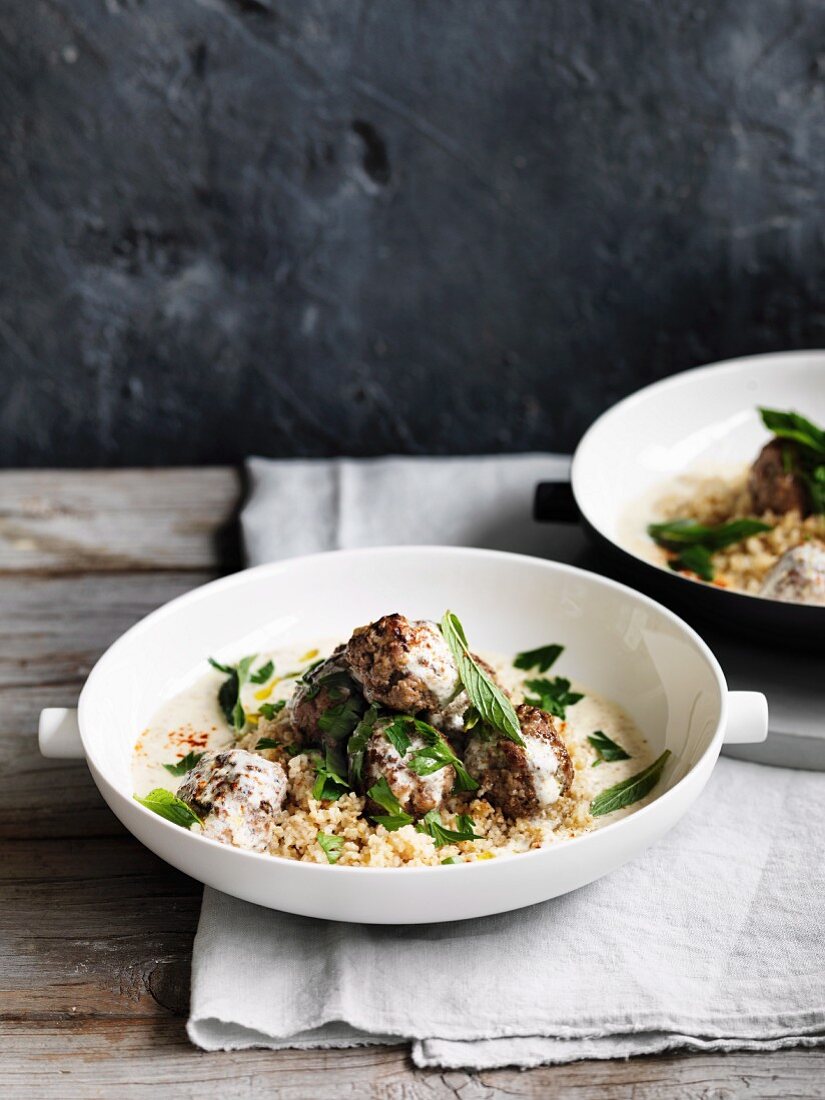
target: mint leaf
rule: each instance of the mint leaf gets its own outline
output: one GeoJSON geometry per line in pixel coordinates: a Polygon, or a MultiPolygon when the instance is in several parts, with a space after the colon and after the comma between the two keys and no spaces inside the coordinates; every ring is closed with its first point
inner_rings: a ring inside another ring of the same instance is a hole
{"type": "Polygon", "coordinates": [[[603,816],[630,805],[644,798],[658,783],[666,763],[671,754],[669,750],[665,750],[654,762],[641,772],[599,793],[591,802],[590,811],[593,816],[603,816]]]}
{"type": "Polygon", "coordinates": [[[681,519],[648,525],[648,534],[658,545],[677,554],[668,564],[676,571],[690,570],[708,582],[714,579],[712,553],[741,541],[749,537],[772,529],[770,525],[754,519],[744,518],[713,526],[704,525],[689,519],[681,519]]]}
{"type": "Polygon", "coordinates": [[[335,864],[340,857],[344,839],[340,837],[332,835],[319,831],[316,838],[319,844],[326,854],[327,859],[330,864],[335,864]]]}
{"type": "Polygon", "coordinates": [[[440,629],[452,652],[457,665],[460,679],[471,702],[485,722],[518,745],[524,745],[518,720],[511,702],[472,657],[462,625],[455,614],[448,610],[441,619],[440,629]]]}
{"type": "Polygon", "coordinates": [[[513,663],[514,667],[523,670],[537,669],[542,673],[546,672],[555,662],[563,651],[564,647],[558,644],[552,644],[520,653],[515,658],[513,663]]]}
{"type": "Polygon", "coordinates": [[[596,766],[602,762],[609,762],[629,759],[632,757],[623,748],[601,731],[597,730],[592,734],[587,736],[587,740],[597,753],[597,757],[592,766],[596,766]]]}
{"type": "Polygon", "coordinates": [[[764,426],[777,437],[792,440],[819,456],[825,457],[825,431],[799,414],[792,411],[785,412],[777,410],[760,407],[759,410],[764,426]]]}
{"type": "Polygon", "coordinates": [[[188,829],[197,824],[201,824],[201,819],[197,817],[187,804],[168,791],[163,788],[155,788],[144,798],[134,795],[134,799],[149,810],[179,826],[188,829]]]}
{"type": "Polygon", "coordinates": [[[203,756],[205,752],[197,752],[191,751],[174,764],[163,764],[163,766],[172,776],[182,776],[192,769],[203,756]]]}
{"type": "Polygon", "coordinates": [[[221,664],[212,658],[208,658],[210,664],[219,671],[228,674],[228,678],[220,687],[218,693],[219,706],[224,714],[229,725],[236,731],[241,731],[246,723],[246,716],[240,700],[241,690],[249,678],[251,664],[255,659],[255,654],[241,659],[236,666],[232,666],[221,664]]]}

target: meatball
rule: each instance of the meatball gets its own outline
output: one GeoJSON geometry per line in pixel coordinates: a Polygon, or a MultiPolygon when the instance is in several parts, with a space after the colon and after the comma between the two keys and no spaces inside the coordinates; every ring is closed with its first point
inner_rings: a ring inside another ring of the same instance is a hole
{"type": "Polygon", "coordinates": [[[287,778],[282,765],[242,749],[230,749],[225,751],[206,753],[190,771],[177,791],[177,797],[184,801],[202,821],[203,835],[234,846],[255,851],[264,851],[269,847],[275,815],[282,807],[287,791],[287,778]]]}
{"type": "Polygon", "coordinates": [[[334,650],[333,654],[310,670],[298,683],[287,705],[287,714],[294,732],[293,742],[308,746],[316,746],[342,740],[352,732],[365,706],[359,687],[349,674],[344,659],[345,646],[341,645],[334,650]]]}
{"type": "Polygon", "coordinates": [[[804,517],[810,512],[809,496],[805,483],[798,473],[794,472],[798,467],[798,448],[791,442],[775,439],[765,445],[751,468],[749,486],[755,512],[759,514],[769,511],[780,515],[796,510],[804,517]]]}
{"type": "Polygon", "coordinates": [[[825,606],[825,544],[810,542],[796,547],[784,553],[768,574],[761,587],[760,595],[781,601],[802,603],[814,606],[825,606]]]}
{"type": "MultiPolygon", "coordinates": [[[[452,791],[455,780],[455,772],[452,766],[447,765],[429,775],[423,776],[416,774],[409,766],[410,758],[416,751],[425,747],[426,742],[419,733],[408,729],[410,744],[402,756],[386,735],[386,729],[397,721],[392,716],[376,720],[364,750],[363,769],[363,788],[366,792],[383,777],[404,811],[415,816],[422,816],[431,810],[439,808],[452,791]]],[[[386,813],[383,809],[368,800],[370,811],[377,813],[386,813]]]]}
{"type": "Polygon", "coordinates": [[[352,674],[362,687],[364,695],[368,701],[381,703],[395,710],[413,714],[423,711],[438,711],[457,695],[460,685],[456,663],[448,646],[436,624],[428,621],[410,621],[396,612],[355,631],[346,646],[346,660],[352,674]]]}
{"type": "Polygon", "coordinates": [[[508,818],[534,817],[557,801],[573,781],[573,767],[568,753],[551,716],[535,707],[523,704],[515,708],[525,745],[521,746],[502,736],[471,735],[465,757],[465,765],[470,774],[480,782],[479,796],[486,797],[508,818]]]}

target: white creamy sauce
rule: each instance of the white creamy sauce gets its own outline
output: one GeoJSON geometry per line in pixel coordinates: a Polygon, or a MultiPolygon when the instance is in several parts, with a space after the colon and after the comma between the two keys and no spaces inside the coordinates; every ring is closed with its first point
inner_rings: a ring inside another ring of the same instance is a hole
{"type": "MultiPolygon", "coordinates": [[[[218,704],[217,693],[226,675],[209,667],[205,659],[203,674],[174,696],[162,703],[136,742],[132,767],[134,790],[141,797],[157,786],[175,792],[185,778],[171,775],[162,765],[176,763],[189,753],[219,750],[236,745],[236,739],[218,704]]],[[[639,729],[619,706],[573,681],[570,689],[584,693],[583,700],[567,708],[567,721],[558,725],[567,746],[584,746],[588,765],[577,768],[577,789],[587,798],[644,769],[653,759],[653,753],[639,729]],[[630,759],[591,765],[597,755],[587,744],[587,736],[600,730],[630,753],[630,759]]],[[[244,710],[254,718],[262,704],[290,698],[297,677],[318,658],[328,656],[341,639],[336,639],[259,654],[252,667],[254,671],[271,659],[275,667],[273,678],[266,685],[246,684],[241,692],[244,710]]],[[[562,673],[555,666],[544,675],[536,671],[522,672],[512,667],[512,657],[483,652],[479,655],[495,670],[501,684],[510,691],[516,703],[522,701],[524,679],[569,675],[562,661],[562,673]]],[[[540,801],[548,806],[558,799],[558,785],[554,775],[559,764],[550,745],[533,755],[533,763],[540,801]]],[[[593,827],[599,827],[629,813],[657,796],[657,789],[645,800],[612,814],[594,819],[593,827]]]]}

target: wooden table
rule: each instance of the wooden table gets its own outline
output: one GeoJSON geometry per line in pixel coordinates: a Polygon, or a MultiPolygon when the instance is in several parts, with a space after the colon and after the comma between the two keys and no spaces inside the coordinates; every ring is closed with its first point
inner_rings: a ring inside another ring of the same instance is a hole
{"type": "Polygon", "coordinates": [[[825,1054],[798,1049],[781,1053],[659,1057],[541,1069],[476,1073],[416,1071],[404,1046],[327,1052],[201,1053],[185,1037],[190,955],[202,891],[199,884],[170,869],[128,836],[101,800],[83,763],[48,762],[37,755],[37,715],[44,706],[74,705],[83,680],[100,653],[130,624],[163,602],[239,564],[235,519],[242,489],[237,471],[215,468],[195,470],[0,473],[0,700],[0,734],[2,859],[0,1009],[0,1097],[147,1097],[253,1096],[426,1098],[570,1097],[822,1097],[825,1093],[825,1054]]]}

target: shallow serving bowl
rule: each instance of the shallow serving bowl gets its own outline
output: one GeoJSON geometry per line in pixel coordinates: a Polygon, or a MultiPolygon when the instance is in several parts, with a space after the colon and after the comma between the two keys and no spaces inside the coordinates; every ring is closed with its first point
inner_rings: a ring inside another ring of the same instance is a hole
{"type": "Polygon", "coordinates": [[[646,524],[654,518],[636,507],[659,489],[665,495],[668,484],[686,473],[724,471],[751,464],[770,435],[758,416],[757,405],[796,411],[819,423],[825,423],[825,351],[803,351],[747,357],[686,371],[652,384],[616,404],[595,421],[580,441],[573,459],[570,486],[547,483],[538,487],[535,517],[546,520],[570,518],[570,487],[586,531],[625,579],[693,618],[699,616],[758,639],[825,648],[825,608],[767,599],[698,582],[650,562],[638,551],[646,524]],[[628,518],[635,510],[639,537],[632,539],[628,518]]]}
{"type": "Polygon", "coordinates": [[[41,749],[47,756],[85,756],[97,786],[113,812],[138,839],[171,864],[214,888],[271,908],[328,919],[376,923],[425,923],[475,917],[515,909],[568,892],[618,867],[668,831],[691,806],[710,776],[723,741],[763,740],[767,729],[766,703],[760,694],[728,691],[719,664],[702,640],[671,612],[622,585],[572,567],[514,554],[443,547],[401,547],[327,553],[258,567],[209,584],[172,601],[131,628],[99,659],[82,692],[77,712],[46,710],[41,718],[41,749]],[[134,802],[130,770],[132,746],[160,702],[181,688],[211,653],[228,659],[252,651],[349,634],[353,627],[396,609],[413,617],[438,619],[447,607],[459,613],[474,648],[509,653],[556,641],[565,644],[560,670],[625,707],[658,754],[667,746],[672,753],[655,801],[633,814],[579,838],[525,854],[448,867],[346,868],[299,862],[238,850],[187,832],[134,802]]]}

